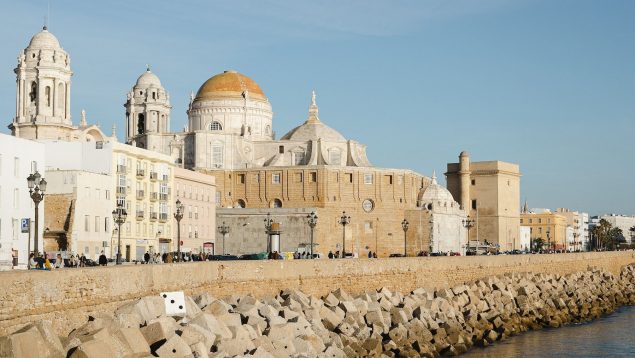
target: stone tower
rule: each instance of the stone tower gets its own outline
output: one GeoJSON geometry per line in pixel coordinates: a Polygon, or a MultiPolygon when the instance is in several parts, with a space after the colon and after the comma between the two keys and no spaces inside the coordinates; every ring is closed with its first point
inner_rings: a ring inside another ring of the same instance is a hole
{"type": "Polygon", "coordinates": [[[70,68],[70,57],[62,48],[57,38],[44,27],[42,31],[33,36],[27,48],[19,53],[17,67],[13,70],[16,74],[16,115],[9,127],[14,136],[29,139],[69,139],[73,130],[70,111],[70,93],[72,72],[70,68]]]}
{"type": "Polygon", "coordinates": [[[153,145],[152,140],[152,134],[165,134],[170,132],[170,113],[171,107],[168,93],[162,86],[158,77],[149,68],[137,79],[136,83],[128,94],[126,103],[123,105],[126,109],[126,143],[144,148],[151,149],[153,145]]]}

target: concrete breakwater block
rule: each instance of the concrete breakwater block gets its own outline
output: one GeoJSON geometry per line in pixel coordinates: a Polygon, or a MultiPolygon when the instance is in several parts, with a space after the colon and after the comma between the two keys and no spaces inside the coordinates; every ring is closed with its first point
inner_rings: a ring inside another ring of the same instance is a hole
{"type": "Polygon", "coordinates": [[[354,357],[367,356],[434,357],[440,354],[453,355],[463,353],[475,345],[486,346],[528,330],[543,327],[558,327],[569,323],[590,320],[612,311],[621,305],[635,303],[635,266],[625,266],[618,276],[601,270],[593,269],[564,276],[553,274],[517,274],[486,278],[443,289],[433,290],[418,289],[406,294],[383,288],[352,296],[343,287],[318,298],[290,288],[273,297],[257,299],[249,295],[242,296],[234,295],[223,301],[206,293],[191,297],[181,294],[166,293],[143,298],[121,306],[112,314],[93,314],[87,322],[63,338],[55,335],[49,322],[44,321],[28,325],[5,337],[0,337],[0,357],[197,357],[354,357]]]}

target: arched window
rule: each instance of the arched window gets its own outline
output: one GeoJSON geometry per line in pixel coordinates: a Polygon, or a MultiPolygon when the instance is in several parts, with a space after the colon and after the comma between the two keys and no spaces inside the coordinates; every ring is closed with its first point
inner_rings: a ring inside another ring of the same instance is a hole
{"type": "Polygon", "coordinates": [[[305,156],[305,152],[301,151],[296,151],[298,152],[293,152],[293,157],[294,165],[300,165],[304,164],[305,156]]]}
{"type": "Polygon", "coordinates": [[[241,199],[238,199],[235,206],[237,208],[245,208],[246,206],[245,201],[241,199]]]}
{"type": "Polygon", "coordinates": [[[270,134],[271,132],[271,127],[268,125],[266,125],[265,130],[265,134],[270,134]]]}
{"type": "Polygon", "coordinates": [[[50,86],[46,86],[45,89],[45,94],[47,108],[51,106],[51,88],[50,86]]]}
{"type": "Polygon", "coordinates": [[[31,102],[35,102],[35,101],[37,97],[37,84],[34,80],[31,84],[31,91],[29,94],[31,102]]]}
{"type": "Polygon", "coordinates": [[[223,166],[223,146],[218,144],[216,144],[212,146],[211,161],[212,167],[217,168],[222,168],[223,166]]]}
{"type": "Polygon", "coordinates": [[[213,131],[220,131],[222,130],[222,126],[219,122],[215,121],[213,121],[210,125],[210,130],[213,131]]]}
{"type": "Polygon", "coordinates": [[[156,99],[156,92],[152,92],[152,97],[155,101],[156,99]]]}
{"type": "Polygon", "coordinates": [[[137,124],[138,134],[144,134],[145,132],[145,117],[143,113],[139,113],[138,116],[138,122],[137,124]]]}
{"type": "Polygon", "coordinates": [[[274,208],[282,208],[282,201],[279,199],[274,199],[271,203],[271,207],[274,208]]]}

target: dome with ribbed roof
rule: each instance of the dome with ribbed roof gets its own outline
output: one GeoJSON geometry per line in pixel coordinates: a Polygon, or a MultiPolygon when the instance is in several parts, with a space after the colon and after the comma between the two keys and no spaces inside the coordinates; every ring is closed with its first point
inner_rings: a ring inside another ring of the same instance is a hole
{"type": "Polygon", "coordinates": [[[221,97],[239,97],[244,95],[246,91],[251,98],[257,98],[266,99],[266,96],[258,84],[250,78],[242,74],[232,70],[227,70],[222,73],[209,78],[199,89],[196,95],[196,99],[209,99],[221,97]]]}
{"type": "Polygon", "coordinates": [[[444,187],[438,184],[436,178],[436,174],[433,174],[431,184],[422,191],[419,195],[418,201],[420,206],[430,203],[444,202],[447,203],[453,203],[454,199],[451,193],[444,187]]]}
{"type": "Polygon", "coordinates": [[[151,72],[150,68],[148,66],[148,69],[138,78],[136,82],[136,86],[139,87],[147,88],[152,86],[153,87],[162,87],[161,84],[160,80],[158,76],[151,72]]]}
{"type": "Polygon", "coordinates": [[[346,138],[337,131],[321,122],[318,116],[318,107],[316,103],[316,96],[313,90],[311,104],[309,108],[309,118],[301,125],[294,128],[282,137],[281,140],[305,141],[322,139],[321,140],[336,142],[345,142],[346,138]]]}
{"type": "Polygon", "coordinates": [[[42,31],[34,35],[30,41],[28,48],[45,49],[62,49],[58,40],[53,34],[48,31],[46,25],[42,31]]]}

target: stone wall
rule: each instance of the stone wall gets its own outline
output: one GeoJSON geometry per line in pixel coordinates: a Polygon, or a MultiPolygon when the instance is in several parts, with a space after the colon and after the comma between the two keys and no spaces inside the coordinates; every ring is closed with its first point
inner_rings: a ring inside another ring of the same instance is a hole
{"type": "Polygon", "coordinates": [[[66,334],[94,312],[111,312],[122,304],[133,299],[166,291],[184,290],[188,294],[207,292],[217,297],[249,293],[257,297],[273,296],[286,288],[297,288],[308,294],[323,295],[341,286],[353,294],[382,287],[402,292],[408,292],[416,288],[430,288],[449,287],[480,278],[515,272],[549,273],[566,274],[586,270],[590,267],[597,267],[617,275],[622,267],[635,262],[635,252],[621,252],[589,253],[550,255],[403,258],[388,259],[267,261],[235,261],[72,269],[53,271],[8,272],[0,274],[0,284],[3,289],[0,293],[0,335],[9,334],[26,323],[42,319],[51,319],[58,334],[66,334]]]}

